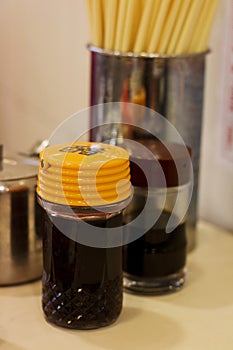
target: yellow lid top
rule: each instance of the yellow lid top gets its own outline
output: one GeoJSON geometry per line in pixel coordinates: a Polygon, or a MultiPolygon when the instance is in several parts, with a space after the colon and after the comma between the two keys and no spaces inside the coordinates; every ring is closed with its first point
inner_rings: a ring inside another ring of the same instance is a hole
{"type": "Polygon", "coordinates": [[[123,149],[119,147],[101,143],[87,142],[77,142],[70,144],[64,144],[48,147],[41,152],[40,157],[40,163],[38,176],[37,193],[41,198],[54,203],[73,206],[95,206],[113,204],[121,201],[129,197],[131,193],[129,162],[129,154],[123,149]]]}

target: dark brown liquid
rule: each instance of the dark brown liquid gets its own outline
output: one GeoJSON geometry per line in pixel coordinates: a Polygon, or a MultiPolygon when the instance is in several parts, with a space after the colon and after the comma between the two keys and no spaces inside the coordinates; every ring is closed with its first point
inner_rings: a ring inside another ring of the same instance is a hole
{"type": "MultiPolygon", "coordinates": [[[[123,268],[126,273],[136,276],[148,278],[153,278],[166,276],[175,273],[185,266],[186,256],[186,242],[185,225],[184,223],[175,228],[171,233],[168,234],[164,231],[171,213],[163,212],[154,226],[141,237],[135,241],[123,247],[123,268]]],[[[126,221],[130,221],[133,219],[128,217],[126,221]]]]}
{"type": "MultiPolygon", "coordinates": [[[[44,312],[48,321],[67,328],[86,329],[90,329],[108,325],[115,321],[121,312],[122,304],[122,247],[110,248],[96,248],[83,245],[74,241],[63,234],[58,229],[52,222],[45,211],[43,209],[43,253],[44,261],[42,302],[44,312]]],[[[104,219],[88,222],[95,226],[106,227],[120,226],[122,219],[119,213],[118,215],[108,220],[104,219]]],[[[78,229],[77,220],[61,218],[70,232],[78,229]]]]}
{"type": "Polygon", "coordinates": [[[14,187],[11,191],[11,218],[10,222],[11,232],[11,252],[12,256],[16,261],[19,260],[26,259],[28,255],[29,251],[29,208],[29,189],[25,186],[14,187]]]}

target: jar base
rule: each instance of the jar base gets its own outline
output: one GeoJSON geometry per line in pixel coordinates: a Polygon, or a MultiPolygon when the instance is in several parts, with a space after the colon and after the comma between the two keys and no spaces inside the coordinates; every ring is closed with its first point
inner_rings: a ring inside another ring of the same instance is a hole
{"type": "Polygon", "coordinates": [[[123,282],[124,290],[128,292],[139,294],[152,295],[160,295],[175,292],[181,289],[184,285],[186,281],[186,268],[183,268],[175,273],[171,274],[167,276],[154,278],[135,276],[125,273],[124,274],[123,282]]]}
{"type": "Polygon", "coordinates": [[[87,324],[85,322],[78,325],[76,324],[74,325],[66,323],[51,319],[51,318],[44,315],[46,322],[47,322],[51,325],[55,326],[56,327],[60,327],[65,329],[76,330],[84,330],[82,331],[95,330],[101,328],[110,326],[116,322],[118,320],[119,316],[119,315],[115,318],[109,321],[104,321],[100,323],[95,323],[95,322],[87,324]]]}
{"type": "Polygon", "coordinates": [[[94,284],[84,285],[74,288],[75,287],[65,288],[59,282],[59,285],[49,282],[43,284],[42,307],[46,320],[51,323],[64,328],[84,330],[87,329],[95,329],[107,326],[115,322],[119,316],[122,309],[122,274],[113,280],[108,281],[103,278],[102,285],[97,286],[94,284]]]}

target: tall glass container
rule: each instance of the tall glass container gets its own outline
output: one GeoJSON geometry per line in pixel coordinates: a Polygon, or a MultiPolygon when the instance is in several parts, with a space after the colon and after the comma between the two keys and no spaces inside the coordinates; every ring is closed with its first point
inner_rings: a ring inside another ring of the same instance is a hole
{"type": "Polygon", "coordinates": [[[179,289],[184,285],[186,278],[186,257],[187,249],[186,230],[187,210],[190,199],[191,182],[191,173],[192,169],[190,159],[189,151],[185,146],[178,144],[163,144],[158,141],[143,141],[158,162],[154,163],[153,157],[142,157],[139,153],[131,155],[130,159],[131,175],[131,181],[134,186],[134,191],[133,198],[129,205],[124,212],[124,223],[127,224],[132,221],[128,234],[132,237],[137,231],[138,227],[136,227],[133,220],[144,211],[140,224],[142,236],[123,247],[123,256],[124,286],[128,291],[147,294],[161,294],[175,291],[179,289]],[[163,183],[159,172],[160,167],[164,177],[163,183]],[[154,217],[154,223],[148,226],[147,223],[154,217]],[[144,210],[147,201],[151,204],[144,210]],[[146,177],[143,170],[147,171],[146,177]]]}

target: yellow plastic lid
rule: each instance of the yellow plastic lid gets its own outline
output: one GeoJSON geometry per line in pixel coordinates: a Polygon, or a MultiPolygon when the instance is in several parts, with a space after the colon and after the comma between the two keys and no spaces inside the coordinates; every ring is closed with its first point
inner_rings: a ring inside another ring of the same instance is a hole
{"type": "Polygon", "coordinates": [[[119,147],[101,143],[89,142],[77,142],[70,144],[62,144],[48,147],[41,152],[40,157],[40,163],[38,175],[37,193],[43,199],[54,203],[73,206],[95,206],[113,204],[121,201],[129,197],[131,193],[129,161],[129,155],[127,151],[119,147]]]}

